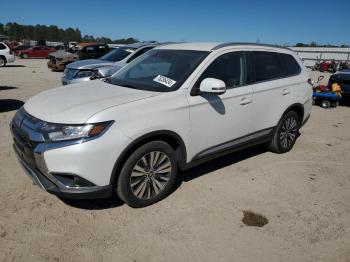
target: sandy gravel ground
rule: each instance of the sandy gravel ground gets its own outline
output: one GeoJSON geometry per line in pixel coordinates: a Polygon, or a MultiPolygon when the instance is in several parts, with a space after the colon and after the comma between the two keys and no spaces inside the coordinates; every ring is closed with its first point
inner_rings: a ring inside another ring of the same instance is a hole
{"type": "MultiPolygon", "coordinates": [[[[302,135],[291,152],[281,155],[270,153],[261,146],[224,157],[194,168],[181,175],[177,189],[166,199],[152,206],[141,209],[133,209],[115,199],[92,201],[63,201],[33,185],[18,164],[12,151],[8,123],[16,111],[0,112],[0,261],[151,261],[289,261],[304,262],[311,261],[350,262],[350,107],[342,107],[326,110],[314,106],[311,119],[302,130],[302,135]],[[242,222],[243,214],[247,209],[263,215],[269,220],[264,227],[249,227],[242,222]]],[[[15,99],[10,105],[15,108],[31,96],[45,89],[60,86],[60,73],[49,72],[46,66],[46,60],[19,60],[10,67],[0,69],[0,99],[15,99]]],[[[3,108],[5,100],[1,100],[0,104],[3,108]]],[[[312,73],[313,78],[317,78],[317,73],[312,73]]]]}

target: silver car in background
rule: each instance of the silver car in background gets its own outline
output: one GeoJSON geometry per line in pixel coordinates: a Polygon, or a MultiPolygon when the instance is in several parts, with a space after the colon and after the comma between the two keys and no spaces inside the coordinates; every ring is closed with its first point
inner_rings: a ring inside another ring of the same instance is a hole
{"type": "Polygon", "coordinates": [[[71,63],[67,65],[63,73],[62,80],[62,84],[64,85],[83,82],[98,78],[104,78],[110,76],[116,72],[121,68],[139,56],[148,51],[154,48],[158,44],[142,43],[136,43],[134,44],[126,45],[115,49],[98,59],[94,59],[82,60],[71,63]]]}

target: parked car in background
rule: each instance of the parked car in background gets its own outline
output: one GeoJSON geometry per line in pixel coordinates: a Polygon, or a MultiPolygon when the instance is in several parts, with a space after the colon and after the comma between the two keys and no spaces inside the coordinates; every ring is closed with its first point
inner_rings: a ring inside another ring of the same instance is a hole
{"type": "Polygon", "coordinates": [[[74,62],[67,65],[62,77],[62,84],[65,85],[75,83],[83,82],[98,78],[103,78],[107,77],[111,75],[127,64],[146,52],[154,48],[158,44],[140,43],[136,43],[117,48],[98,59],[92,59],[74,62]]]}
{"type": "Polygon", "coordinates": [[[335,74],[331,75],[329,79],[328,86],[330,89],[334,83],[338,84],[340,87],[342,95],[342,102],[349,103],[350,101],[350,70],[343,70],[345,71],[340,71],[335,74]]]}
{"type": "Polygon", "coordinates": [[[243,148],[265,143],[272,152],[283,153],[290,151],[300,135],[299,130],[309,118],[312,105],[312,89],[308,83],[308,73],[297,55],[289,49],[268,45],[224,43],[184,43],[178,44],[158,46],[127,65],[111,77],[109,82],[93,81],[76,84],[72,88],[62,87],[43,92],[29,99],[16,114],[10,124],[14,142],[14,150],[24,168],[37,184],[51,193],[65,198],[99,198],[111,196],[113,191],[130,206],[141,207],[155,203],[171,193],[178,171],[243,148]]]}
{"type": "Polygon", "coordinates": [[[61,50],[55,52],[50,54],[49,58],[48,67],[54,71],[63,71],[66,65],[73,62],[78,60],[91,59],[97,59],[109,52],[111,50],[107,44],[85,43],[81,43],[75,46],[74,46],[67,51],[61,50]]]}
{"type": "Polygon", "coordinates": [[[0,42],[0,67],[2,67],[6,66],[7,63],[13,62],[15,61],[15,57],[14,53],[4,42],[0,42]]]}
{"type": "Polygon", "coordinates": [[[19,51],[18,52],[18,56],[25,59],[30,58],[48,58],[50,53],[57,51],[53,48],[45,46],[35,46],[28,49],[19,51]]]}
{"type": "Polygon", "coordinates": [[[19,51],[26,50],[32,47],[31,45],[20,45],[16,47],[13,49],[13,50],[16,56],[18,56],[19,51]]]}

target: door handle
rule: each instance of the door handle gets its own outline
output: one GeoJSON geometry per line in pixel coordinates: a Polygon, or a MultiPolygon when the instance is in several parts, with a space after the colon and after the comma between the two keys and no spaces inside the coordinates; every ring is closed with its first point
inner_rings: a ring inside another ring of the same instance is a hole
{"type": "Polygon", "coordinates": [[[248,99],[245,97],[241,99],[240,104],[241,105],[243,106],[251,103],[252,101],[253,100],[248,99]]]}
{"type": "Polygon", "coordinates": [[[290,94],[290,91],[287,89],[283,89],[282,91],[282,95],[286,95],[290,94]]]}

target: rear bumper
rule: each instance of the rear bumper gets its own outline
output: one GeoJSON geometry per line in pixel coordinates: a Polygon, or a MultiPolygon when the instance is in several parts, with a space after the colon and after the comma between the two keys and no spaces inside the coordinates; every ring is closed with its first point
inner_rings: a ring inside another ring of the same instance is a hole
{"type": "Polygon", "coordinates": [[[24,161],[20,156],[15,146],[14,147],[14,151],[18,160],[25,172],[33,181],[37,185],[46,191],[59,197],[73,199],[87,199],[106,198],[111,196],[113,191],[112,185],[101,186],[81,187],[77,187],[73,188],[64,186],[56,181],[54,181],[44,174],[37,169],[33,168],[24,161]]]}
{"type": "Polygon", "coordinates": [[[15,61],[15,55],[6,55],[7,64],[8,63],[10,63],[15,61]]]}

